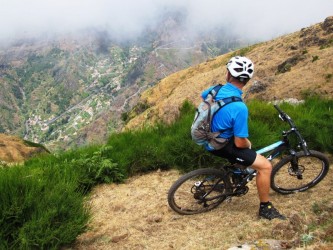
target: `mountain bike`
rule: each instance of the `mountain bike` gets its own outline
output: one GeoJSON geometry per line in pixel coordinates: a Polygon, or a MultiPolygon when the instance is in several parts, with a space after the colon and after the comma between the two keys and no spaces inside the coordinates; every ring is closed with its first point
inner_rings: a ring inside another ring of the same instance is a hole
{"type": "MultiPolygon", "coordinates": [[[[250,167],[244,167],[238,164],[228,164],[218,168],[203,168],[194,170],[180,177],[170,188],[168,194],[168,205],[175,211],[180,214],[188,215],[206,212],[215,208],[223,202],[231,200],[231,197],[245,195],[249,189],[247,185],[256,175],[258,172],[250,167]]],[[[297,192],[303,192],[317,185],[327,175],[329,168],[329,160],[323,153],[309,149],[306,142],[293,121],[289,116],[276,105],[274,105],[279,114],[281,120],[288,123],[291,128],[287,131],[282,131],[282,139],[255,152],[266,156],[267,159],[271,161],[276,158],[279,161],[273,166],[271,177],[271,188],[275,191],[281,194],[289,194],[297,192]],[[297,143],[291,143],[289,135],[296,135],[297,143]],[[296,144],[295,148],[291,144],[296,144]]]]}

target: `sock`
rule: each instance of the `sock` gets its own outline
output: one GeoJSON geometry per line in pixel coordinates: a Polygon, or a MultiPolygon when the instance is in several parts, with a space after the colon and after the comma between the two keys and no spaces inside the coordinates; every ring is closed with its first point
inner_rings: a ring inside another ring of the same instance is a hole
{"type": "Polygon", "coordinates": [[[269,200],[268,202],[260,202],[260,207],[264,207],[269,205],[270,204],[269,200]]]}

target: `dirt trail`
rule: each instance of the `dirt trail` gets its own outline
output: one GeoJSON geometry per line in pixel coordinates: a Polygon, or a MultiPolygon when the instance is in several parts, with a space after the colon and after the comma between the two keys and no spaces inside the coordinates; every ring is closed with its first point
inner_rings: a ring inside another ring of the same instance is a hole
{"type": "MultiPolygon", "coordinates": [[[[164,249],[227,249],[238,244],[252,243],[261,239],[272,239],[283,240],[287,246],[302,234],[308,233],[307,226],[313,215],[312,208],[314,202],[320,202],[324,200],[332,202],[333,198],[332,185],[333,175],[331,170],[328,175],[318,186],[303,193],[299,193],[287,196],[283,196],[271,191],[271,197],[276,207],[290,219],[284,222],[277,220],[269,221],[257,219],[258,199],[254,180],[250,184],[250,190],[247,195],[231,199],[231,203],[222,204],[216,209],[204,214],[185,216],[178,215],[168,207],[166,197],[169,188],[179,175],[177,171],[158,171],[129,179],[123,184],[100,185],[94,189],[88,201],[93,215],[89,230],[78,237],[76,244],[73,248],[78,250],[89,249],[164,249]]],[[[275,249],[287,249],[283,247],[275,249]]],[[[292,249],[303,249],[297,247],[292,249]]]]}

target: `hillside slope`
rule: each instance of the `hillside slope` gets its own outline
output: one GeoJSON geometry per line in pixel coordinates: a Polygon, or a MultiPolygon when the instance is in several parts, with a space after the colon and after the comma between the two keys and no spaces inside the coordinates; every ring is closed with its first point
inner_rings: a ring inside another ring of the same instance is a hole
{"type": "Polygon", "coordinates": [[[48,152],[45,148],[40,145],[35,144],[27,141],[25,141],[17,137],[3,134],[0,133],[0,163],[3,162],[6,164],[9,163],[18,163],[40,154],[44,153],[48,153],[48,152]]]}
{"type": "Polygon", "coordinates": [[[138,128],[146,124],[151,124],[158,120],[169,122],[173,121],[178,114],[180,106],[186,99],[197,105],[200,100],[199,96],[202,90],[216,83],[224,83],[226,71],[225,65],[230,57],[237,55],[244,55],[250,58],[255,64],[255,73],[253,78],[244,90],[246,99],[256,98],[269,101],[271,100],[293,98],[302,99],[303,95],[315,93],[329,98],[333,97],[333,17],[327,17],[324,22],[303,29],[297,32],[283,36],[273,40],[258,44],[229,53],[173,74],[163,79],[155,86],[143,93],[137,106],[130,114],[132,118],[127,124],[125,129],[138,128]]]}

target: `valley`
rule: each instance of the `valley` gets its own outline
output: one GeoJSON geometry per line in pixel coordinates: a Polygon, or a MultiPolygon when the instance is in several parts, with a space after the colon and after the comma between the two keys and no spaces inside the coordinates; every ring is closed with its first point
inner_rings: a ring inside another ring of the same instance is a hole
{"type": "Polygon", "coordinates": [[[202,36],[194,39],[181,34],[180,19],[175,19],[172,14],[161,21],[161,25],[154,30],[147,30],[137,40],[121,41],[111,38],[108,33],[91,30],[81,34],[74,34],[64,35],[60,37],[18,41],[10,46],[0,49],[0,85],[3,90],[0,94],[0,113],[3,118],[0,122],[0,133],[4,133],[18,136],[30,141],[43,144],[53,152],[92,143],[103,143],[110,133],[120,131],[126,122],[127,113],[136,105],[142,93],[149,88],[157,84],[162,79],[173,73],[200,63],[225,51],[234,49],[243,45],[245,41],[223,37],[202,36]],[[218,47],[224,40],[228,42],[223,47],[218,47]]]}

